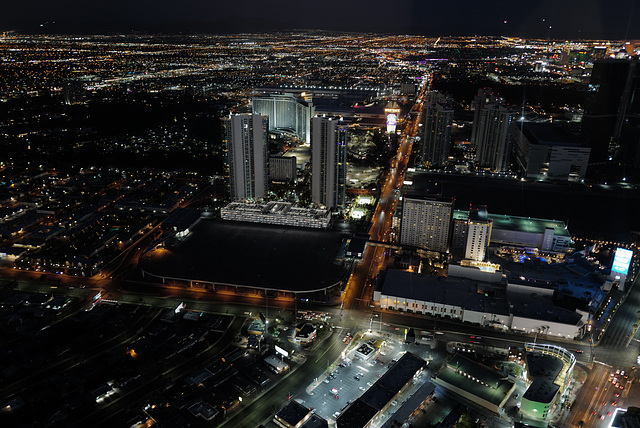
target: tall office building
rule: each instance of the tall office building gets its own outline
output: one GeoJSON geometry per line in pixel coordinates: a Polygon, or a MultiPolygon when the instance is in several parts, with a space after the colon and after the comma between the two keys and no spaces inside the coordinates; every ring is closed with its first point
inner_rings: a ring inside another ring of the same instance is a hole
{"type": "Polygon", "coordinates": [[[408,245],[442,253],[448,253],[449,251],[453,212],[453,201],[435,197],[418,197],[405,195],[403,199],[401,228],[400,235],[400,243],[403,245],[408,245]]]}
{"type": "Polygon", "coordinates": [[[431,92],[423,109],[423,130],[422,139],[421,162],[426,165],[431,166],[442,166],[447,162],[450,150],[453,119],[453,108],[448,98],[442,94],[435,92],[431,92]]]}
{"type": "Polygon", "coordinates": [[[309,125],[314,113],[314,109],[313,105],[302,100],[298,100],[293,94],[273,94],[262,96],[257,96],[252,99],[252,114],[268,115],[269,119],[269,131],[280,130],[293,132],[306,144],[310,144],[310,130],[309,125]]]}
{"type": "Polygon", "coordinates": [[[476,146],[476,155],[477,163],[480,168],[487,168],[493,171],[506,171],[509,166],[509,146],[508,133],[513,114],[504,104],[504,99],[493,94],[489,88],[481,88],[473,101],[474,111],[474,120],[472,130],[471,143],[476,146]]]}
{"type": "Polygon", "coordinates": [[[591,149],[591,155],[590,162],[619,161],[636,166],[640,166],[640,65],[638,60],[614,59],[607,59],[594,62],[582,123],[582,130],[583,138],[591,149]]]}
{"type": "Polygon", "coordinates": [[[225,168],[228,175],[227,183],[230,196],[232,200],[259,199],[265,197],[268,190],[269,167],[268,146],[268,116],[247,114],[235,114],[223,119],[223,143],[226,151],[225,156],[225,168]]]}
{"type": "Polygon", "coordinates": [[[311,120],[311,179],[312,201],[329,209],[343,209],[345,202],[346,169],[347,129],[341,119],[317,116],[311,120]]]}

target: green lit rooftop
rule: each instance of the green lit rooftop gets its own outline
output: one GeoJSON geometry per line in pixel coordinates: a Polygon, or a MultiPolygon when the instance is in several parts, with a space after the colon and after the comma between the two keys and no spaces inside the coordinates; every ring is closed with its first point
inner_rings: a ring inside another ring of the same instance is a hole
{"type": "MultiPolygon", "coordinates": [[[[564,222],[556,220],[551,220],[495,214],[489,213],[488,218],[493,221],[493,228],[498,229],[532,233],[543,234],[546,228],[554,228],[554,236],[562,236],[571,237],[564,222]]],[[[468,217],[468,211],[460,210],[455,210],[453,215],[454,219],[466,220],[468,217]]]]}

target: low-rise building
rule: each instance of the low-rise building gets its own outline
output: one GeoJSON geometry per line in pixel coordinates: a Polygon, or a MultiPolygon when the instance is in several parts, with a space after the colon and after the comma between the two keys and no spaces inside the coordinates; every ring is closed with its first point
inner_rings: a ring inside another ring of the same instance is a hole
{"type": "Polygon", "coordinates": [[[331,215],[329,211],[324,209],[310,209],[298,207],[288,202],[272,202],[263,203],[255,203],[233,202],[227,205],[221,209],[221,218],[225,220],[249,222],[313,228],[328,228],[331,220],[331,215]]]}
{"type": "MultiPolygon", "coordinates": [[[[541,251],[552,252],[565,252],[573,247],[573,241],[565,223],[561,221],[496,214],[488,214],[487,218],[491,223],[489,246],[505,246],[523,248],[535,248],[541,251]]],[[[456,254],[464,251],[467,239],[467,231],[466,227],[469,216],[468,211],[455,210],[453,215],[454,221],[452,245],[456,254]]]]}
{"type": "Polygon", "coordinates": [[[295,342],[304,345],[312,343],[317,337],[317,330],[315,326],[311,323],[303,321],[296,327],[294,337],[295,342]]]}
{"type": "Polygon", "coordinates": [[[375,425],[382,414],[391,404],[414,380],[422,371],[426,363],[423,359],[407,351],[390,369],[356,400],[349,405],[336,420],[336,428],[367,428],[375,425]]]}
{"type": "Polygon", "coordinates": [[[509,398],[515,389],[516,384],[490,368],[475,362],[459,354],[455,354],[433,380],[434,383],[462,397],[495,413],[500,413],[509,398]]]}
{"type": "Polygon", "coordinates": [[[526,351],[526,368],[528,372],[527,378],[529,386],[522,399],[520,412],[524,418],[536,420],[549,420],[550,412],[557,403],[569,384],[576,361],[575,356],[565,349],[554,345],[527,343],[525,347],[526,351]]]}
{"type": "Polygon", "coordinates": [[[274,182],[296,183],[297,179],[297,171],[296,156],[291,156],[287,157],[283,156],[270,156],[269,161],[270,180],[274,182]]]}
{"type": "Polygon", "coordinates": [[[507,292],[505,286],[500,284],[491,284],[465,278],[445,277],[421,274],[406,271],[391,269],[380,275],[374,291],[374,301],[378,302],[381,308],[435,316],[502,329],[510,329],[526,333],[547,335],[572,339],[581,337],[585,333],[586,323],[585,313],[579,310],[558,306],[551,297],[515,292],[507,292]]]}

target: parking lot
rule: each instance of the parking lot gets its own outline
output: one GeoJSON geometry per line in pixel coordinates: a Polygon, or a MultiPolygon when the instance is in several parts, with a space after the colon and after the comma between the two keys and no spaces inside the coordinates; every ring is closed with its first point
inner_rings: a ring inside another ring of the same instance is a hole
{"type": "MultiPolygon", "coordinates": [[[[346,340],[344,358],[337,360],[330,365],[323,378],[318,380],[313,388],[307,389],[307,393],[299,396],[295,399],[328,420],[331,419],[335,420],[348,405],[359,397],[372,385],[401,357],[404,352],[409,351],[427,360],[430,358],[429,346],[421,345],[407,345],[398,340],[380,335],[376,333],[366,333],[362,335],[358,334],[352,341],[346,340]],[[364,343],[371,343],[375,349],[366,360],[358,357],[356,352],[364,343]]],[[[399,403],[392,402],[390,408],[394,408],[399,403]]]]}

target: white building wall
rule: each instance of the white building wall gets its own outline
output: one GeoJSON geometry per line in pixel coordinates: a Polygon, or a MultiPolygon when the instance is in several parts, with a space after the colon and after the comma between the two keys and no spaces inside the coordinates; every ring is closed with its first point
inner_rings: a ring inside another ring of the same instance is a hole
{"type": "Polygon", "coordinates": [[[543,341],[543,337],[563,337],[569,339],[573,339],[580,336],[582,330],[576,325],[572,325],[537,319],[526,318],[514,315],[511,328],[516,331],[520,331],[533,334],[539,331],[538,337],[538,341],[543,341]]]}
{"type": "Polygon", "coordinates": [[[487,313],[489,312],[471,310],[465,309],[464,314],[462,321],[468,322],[485,326],[496,326],[501,324],[510,329],[511,323],[511,317],[510,315],[487,313]]]}
{"type": "Polygon", "coordinates": [[[548,174],[550,178],[558,178],[566,180],[579,180],[585,177],[590,154],[590,148],[586,147],[564,146],[553,146],[550,152],[549,161],[549,172],[548,174]],[[575,171],[572,176],[572,169],[575,171]]]}
{"type": "Polygon", "coordinates": [[[485,221],[479,221],[469,220],[467,235],[467,239],[465,251],[465,258],[477,261],[484,261],[491,234],[491,222],[485,221]]]}

